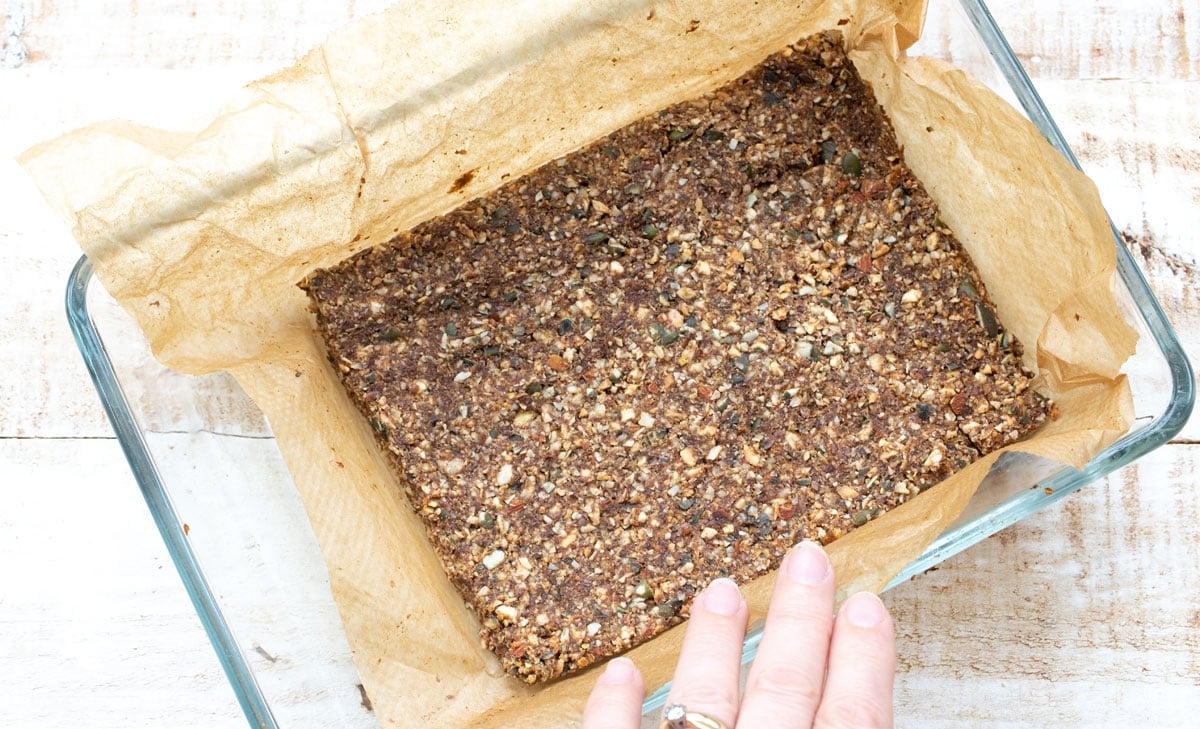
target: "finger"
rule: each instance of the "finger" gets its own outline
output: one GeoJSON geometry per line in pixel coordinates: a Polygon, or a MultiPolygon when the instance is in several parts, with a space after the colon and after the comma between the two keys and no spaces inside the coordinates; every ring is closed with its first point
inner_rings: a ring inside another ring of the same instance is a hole
{"type": "Polygon", "coordinates": [[[748,615],[748,608],[735,583],[727,578],[720,578],[712,582],[694,601],[667,705],[682,704],[691,712],[700,712],[720,721],[729,727],[734,727],[737,714],[741,652],[748,615]]]}
{"type": "Polygon", "coordinates": [[[640,726],[644,688],[642,676],[632,661],[624,657],[618,657],[610,660],[593,689],[584,710],[581,729],[636,729],[640,726]]]}
{"type": "Polygon", "coordinates": [[[885,607],[877,596],[871,593],[859,593],[848,599],[843,605],[836,619],[830,650],[829,665],[824,693],[813,729],[891,729],[893,722],[892,694],[895,669],[894,627],[885,607]]]}
{"type": "Polygon", "coordinates": [[[738,720],[739,726],[810,729],[821,698],[832,629],[835,582],[831,564],[821,547],[811,542],[804,542],[792,549],[783,561],[777,575],[760,647],[749,674],[738,720]]]}

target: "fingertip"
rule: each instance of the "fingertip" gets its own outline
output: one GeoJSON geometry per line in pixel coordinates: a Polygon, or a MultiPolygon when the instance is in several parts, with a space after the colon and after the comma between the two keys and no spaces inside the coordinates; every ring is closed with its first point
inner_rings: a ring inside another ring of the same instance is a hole
{"type": "Polygon", "coordinates": [[[781,574],[794,581],[809,585],[818,585],[831,580],[833,576],[833,569],[830,560],[822,547],[814,541],[805,540],[793,547],[785,557],[781,574]]]}
{"type": "Polygon", "coordinates": [[[861,592],[851,596],[845,601],[840,611],[840,616],[852,625],[863,628],[877,628],[889,618],[887,610],[881,600],[874,592],[861,592]]]}
{"type": "Polygon", "coordinates": [[[745,601],[738,587],[734,581],[728,578],[717,578],[711,582],[702,595],[702,606],[708,611],[717,615],[726,616],[735,615],[744,605],[745,601]]]}
{"type": "Polygon", "coordinates": [[[862,592],[853,595],[843,603],[838,613],[830,647],[828,668],[822,702],[814,723],[815,727],[867,726],[892,727],[892,702],[896,668],[894,627],[889,614],[879,597],[873,593],[862,592]]]}
{"type": "Polygon", "coordinates": [[[617,686],[633,684],[641,678],[640,673],[635,664],[628,658],[622,656],[611,659],[606,665],[604,673],[597,679],[598,684],[609,686],[617,686]]]}
{"type": "Polygon", "coordinates": [[[617,657],[608,661],[603,672],[598,677],[586,704],[582,719],[582,729],[625,729],[638,726],[644,694],[643,679],[635,664],[627,657],[617,657]]]}

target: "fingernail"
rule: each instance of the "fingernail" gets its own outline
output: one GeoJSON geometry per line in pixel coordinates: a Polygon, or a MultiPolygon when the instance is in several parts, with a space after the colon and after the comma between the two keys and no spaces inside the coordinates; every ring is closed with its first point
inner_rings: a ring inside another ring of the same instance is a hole
{"type": "Polygon", "coordinates": [[[869,592],[862,592],[854,595],[847,600],[842,609],[842,614],[848,622],[859,627],[870,628],[878,626],[883,620],[886,614],[886,610],[878,596],[869,592]]]}
{"type": "Polygon", "coordinates": [[[742,604],[742,597],[736,584],[728,578],[718,578],[712,582],[704,592],[704,605],[709,611],[720,615],[732,615],[736,613],[742,604]]]}
{"type": "Polygon", "coordinates": [[[826,554],[818,545],[810,541],[804,541],[792,549],[786,559],[785,572],[791,578],[800,582],[813,585],[819,584],[828,579],[832,571],[832,567],[826,554]]]}
{"type": "Polygon", "coordinates": [[[618,685],[630,683],[633,679],[636,672],[635,666],[629,658],[623,657],[618,657],[610,660],[607,664],[604,672],[598,680],[598,683],[609,685],[618,685]]]}

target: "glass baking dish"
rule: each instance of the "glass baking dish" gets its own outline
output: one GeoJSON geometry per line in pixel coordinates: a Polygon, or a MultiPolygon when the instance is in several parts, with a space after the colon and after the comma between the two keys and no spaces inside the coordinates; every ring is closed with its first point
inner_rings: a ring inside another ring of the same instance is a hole
{"type": "MultiPolygon", "coordinates": [[[[317,544],[265,418],[228,375],[185,376],[156,362],[134,321],[94,282],[90,262],[83,257],[70,275],[66,299],[69,321],[81,352],[150,510],[251,727],[328,726],[377,727],[354,667],[317,544]]],[[[1133,429],[1080,470],[1021,456],[1002,458],[962,517],[887,586],[899,584],[1094,480],[1129,463],[1169,440],[1184,426],[1194,404],[1192,369],[1159,305],[1114,229],[1119,274],[1118,299],[1141,336],[1136,354],[1127,366],[1136,410],[1133,429]]],[[[931,0],[925,35],[909,54],[940,57],[972,74],[1026,114],[1055,148],[1078,166],[1061,133],[981,0],[931,0]]],[[[646,716],[656,716],[669,687],[655,690],[645,701],[646,716]]],[[[744,662],[753,659],[760,635],[756,626],[745,643],[744,662]]]]}

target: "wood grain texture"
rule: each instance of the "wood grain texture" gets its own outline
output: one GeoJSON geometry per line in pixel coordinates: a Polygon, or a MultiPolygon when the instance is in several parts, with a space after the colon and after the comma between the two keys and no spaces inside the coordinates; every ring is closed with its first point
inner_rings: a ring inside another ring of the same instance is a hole
{"type": "Polygon", "coordinates": [[[144,505],[118,445],[111,439],[5,439],[0,439],[0,585],[0,675],[5,676],[5,689],[0,692],[0,727],[98,727],[180,726],[245,727],[244,721],[196,615],[144,505]]]}
{"type": "Polygon", "coordinates": [[[220,64],[269,63],[285,66],[323,39],[335,27],[393,4],[388,0],[354,0],[290,3],[276,0],[156,0],[152,2],[90,2],[86,0],[10,0],[6,25],[21,26],[19,38],[25,49],[25,63],[66,68],[116,67],[185,68],[220,64]]]}
{"type": "MultiPolygon", "coordinates": [[[[321,40],[333,27],[391,5],[389,0],[287,3],[280,0],[158,0],[154,2],[98,3],[85,0],[9,0],[2,31],[25,47],[25,63],[69,68],[98,66],[172,68],[259,62],[288,63],[321,40]]],[[[1043,78],[1089,79],[1094,78],[1195,79],[1200,61],[1200,9],[1187,0],[1103,0],[1085,5],[1076,0],[1050,0],[1034,3],[1017,0],[996,0],[988,5],[1030,74],[1043,78]]]]}
{"type": "Polygon", "coordinates": [[[1023,521],[884,596],[898,627],[899,680],[897,696],[898,726],[940,727],[1063,726],[1128,726],[1136,715],[1145,727],[1192,727],[1200,711],[1200,615],[1195,600],[1200,548],[1193,526],[1200,519],[1194,475],[1200,450],[1195,446],[1171,446],[1156,452],[1110,478],[1090,486],[1055,507],[1023,521]]]}
{"type": "MultiPolygon", "coordinates": [[[[1044,0],[1038,3],[1019,0],[994,0],[987,5],[1028,73],[1036,79],[1088,80],[1092,79],[1195,80],[1200,69],[1200,7],[1188,0],[1100,0],[1094,3],[1075,0],[1044,0]]],[[[937,33],[936,20],[932,30],[937,33]]]]}
{"type": "MultiPolygon", "coordinates": [[[[66,328],[61,292],[78,249],[10,158],[29,144],[86,122],[120,115],[158,126],[186,128],[204,117],[235,85],[292,60],[341,22],[385,6],[388,0],[288,3],[276,0],[91,3],[80,0],[7,0],[0,36],[0,432],[0,673],[0,727],[242,727],[244,720],[133,483],[66,328]]],[[[1200,536],[1196,478],[1200,419],[1193,418],[1176,442],[887,593],[899,630],[898,727],[1188,727],[1200,716],[1200,536]]],[[[1197,232],[1200,228],[1200,113],[1190,99],[1200,91],[1200,9],[1190,0],[1047,0],[995,0],[990,7],[1103,196],[1194,361],[1200,356],[1200,316],[1197,232]]],[[[164,411],[155,427],[169,431],[184,420],[180,413],[164,411]]]]}

